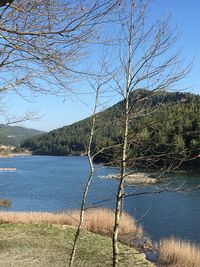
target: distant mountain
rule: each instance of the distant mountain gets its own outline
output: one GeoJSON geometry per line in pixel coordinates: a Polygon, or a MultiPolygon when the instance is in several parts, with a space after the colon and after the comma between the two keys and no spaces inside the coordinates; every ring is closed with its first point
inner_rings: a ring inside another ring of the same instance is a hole
{"type": "MultiPolygon", "coordinates": [[[[148,164],[153,164],[156,160],[158,164],[173,161],[181,162],[182,159],[186,160],[190,157],[195,157],[200,155],[200,96],[188,93],[180,93],[162,92],[155,94],[147,90],[137,90],[132,94],[131,101],[132,110],[131,111],[130,131],[129,138],[130,142],[129,149],[129,159],[144,162],[148,159],[148,164]]],[[[80,155],[86,153],[87,146],[91,124],[91,117],[90,117],[68,126],[54,130],[46,134],[30,138],[23,142],[22,147],[30,149],[36,154],[47,155],[67,155],[71,154],[80,155]]],[[[92,145],[93,153],[104,147],[120,144],[122,136],[124,102],[122,101],[104,111],[97,114],[97,124],[94,139],[92,145]]],[[[99,154],[96,158],[97,161],[109,162],[117,157],[120,149],[111,149],[103,153],[99,154]]]]}
{"type": "Polygon", "coordinates": [[[2,124],[0,124],[0,145],[7,145],[20,146],[22,142],[26,139],[31,137],[40,135],[45,133],[45,132],[33,129],[17,126],[10,126],[2,124]]]}

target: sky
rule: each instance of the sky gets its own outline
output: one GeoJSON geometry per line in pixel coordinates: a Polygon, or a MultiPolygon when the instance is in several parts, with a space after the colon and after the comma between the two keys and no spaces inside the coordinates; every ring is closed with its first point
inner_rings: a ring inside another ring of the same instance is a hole
{"type": "MultiPolygon", "coordinates": [[[[30,111],[34,110],[37,114],[38,120],[28,121],[21,124],[23,126],[41,130],[48,131],[71,124],[91,115],[94,100],[92,95],[68,95],[65,97],[47,96],[43,95],[32,98],[28,101],[21,98],[22,97],[11,94],[5,98],[10,112],[8,113],[16,116],[22,114],[26,111],[30,111]]],[[[182,81],[181,86],[185,88],[190,92],[200,94],[200,19],[199,15],[200,7],[200,0],[154,0],[151,5],[150,15],[153,17],[158,17],[170,12],[172,15],[172,27],[177,25],[180,30],[180,35],[177,45],[182,49],[182,53],[186,60],[191,60],[194,58],[193,68],[187,78],[182,81]]],[[[116,98],[108,104],[108,106],[121,99],[116,98]]]]}

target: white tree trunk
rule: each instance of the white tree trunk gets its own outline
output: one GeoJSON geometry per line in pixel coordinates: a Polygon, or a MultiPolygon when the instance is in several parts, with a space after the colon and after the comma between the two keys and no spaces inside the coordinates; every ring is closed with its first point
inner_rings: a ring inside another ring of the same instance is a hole
{"type": "Polygon", "coordinates": [[[93,113],[92,124],[89,141],[87,155],[90,167],[90,171],[87,182],[86,183],[83,194],[82,199],[81,207],[80,212],[80,218],[78,227],[76,232],[74,241],[71,254],[70,256],[69,267],[72,267],[74,262],[76,252],[78,243],[78,241],[83,224],[84,220],[85,210],[85,205],[89,188],[94,174],[94,169],[93,160],[91,154],[91,145],[93,140],[95,124],[96,122],[96,113],[98,102],[99,86],[96,91],[96,93],[95,104],[93,113]]]}

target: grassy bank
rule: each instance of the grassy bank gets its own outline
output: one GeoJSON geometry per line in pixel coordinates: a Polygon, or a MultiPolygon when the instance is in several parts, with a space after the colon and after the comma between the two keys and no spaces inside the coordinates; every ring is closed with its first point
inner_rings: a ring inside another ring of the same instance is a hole
{"type": "MultiPolygon", "coordinates": [[[[66,266],[67,262],[68,262],[75,231],[73,227],[68,226],[68,227],[45,225],[41,225],[23,224],[19,225],[5,224],[0,224],[0,261],[2,267],[11,266],[41,266],[45,267],[50,266],[54,267],[59,266],[59,267],[66,266]]],[[[91,233],[85,230],[81,234],[80,244],[79,245],[75,262],[75,267],[102,267],[111,266],[111,239],[107,237],[103,237],[97,234],[91,233]]],[[[153,266],[152,264],[145,260],[144,255],[139,253],[135,250],[124,245],[120,245],[120,261],[119,266],[136,266],[140,267],[147,266],[153,266]]]]}
{"type": "MultiPolygon", "coordinates": [[[[0,212],[0,266],[6,266],[67,266],[76,228],[79,218],[79,210],[72,210],[67,212],[59,213],[25,212],[0,212]]],[[[75,266],[93,266],[111,266],[112,250],[111,238],[110,237],[113,229],[114,217],[114,213],[111,209],[99,208],[97,209],[91,209],[86,211],[85,221],[83,226],[84,230],[82,231],[75,266]]],[[[162,240],[159,244],[158,248],[159,260],[159,266],[166,267],[200,267],[200,248],[190,243],[172,238],[162,240]]],[[[155,266],[146,260],[144,255],[133,248],[120,244],[120,262],[119,266],[155,266]]],[[[133,218],[124,212],[122,216],[122,221],[119,232],[120,240],[128,245],[127,238],[135,238],[140,239],[143,235],[143,229],[135,223],[133,218]]]]}

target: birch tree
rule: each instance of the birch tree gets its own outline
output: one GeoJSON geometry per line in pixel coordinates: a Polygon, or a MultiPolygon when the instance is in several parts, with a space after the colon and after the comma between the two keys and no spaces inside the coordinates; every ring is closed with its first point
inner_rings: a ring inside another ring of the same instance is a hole
{"type": "Polygon", "coordinates": [[[97,124],[96,122],[97,118],[96,117],[101,108],[100,100],[100,96],[103,92],[104,88],[104,86],[108,86],[109,80],[111,79],[109,74],[105,75],[105,71],[106,67],[105,63],[105,59],[104,58],[100,64],[100,71],[94,76],[89,79],[88,78],[88,83],[95,95],[94,106],[91,118],[91,127],[88,140],[87,152],[87,156],[89,164],[89,168],[90,168],[88,176],[86,183],[84,187],[81,204],[79,221],[78,226],[76,231],[69,262],[69,267],[73,266],[79,239],[80,235],[83,225],[85,217],[85,211],[88,207],[86,206],[87,198],[90,186],[91,183],[94,175],[95,170],[94,166],[94,162],[93,162],[95,154],[92,151],[92,147],[94,140],[95,133],[97,124]]]}
{"type": "Polygon", "coordinates": [[[149,23],[148,14],[150,5],[150,1],[140,0],[130,0],[128,1],[122,1],[119,17],[120,24],[119,28],[120,36],[120,42],[118,54],[119,62],[118,74],[113,77],[117,89],[124,100],[123,111],[123,132],[120,156],[120,177],[116,199],[115,214],[115,222],[112,239],[113,255],[113,267],[117,267],[119,254],[118,245],[118,234],[125,193],[125,178],[128,172],[127,167],[134,167],[134,157],[132,160],[132,164],[127,166],[128,158],[128,151],[131,144],[134,145],[134,133],[132,133],[130,138],[130,122],[133,124],[138,115],[138,112],[145,114],[145,106],[137,110],[137,101],[139,105],[143,98],[148,98],[148,95],[134,98],[133,92],[141,87],[150,90],[152,94],[166,89],[170,90],[174,89],[178,81],[186,75],[190,69],[190,65],[185,65],[180,56],[179,50],[174,52],[174,48],[177,38],[177,31],[170,30],[170,18],[158,19],[154,24],[149,23]]]}

